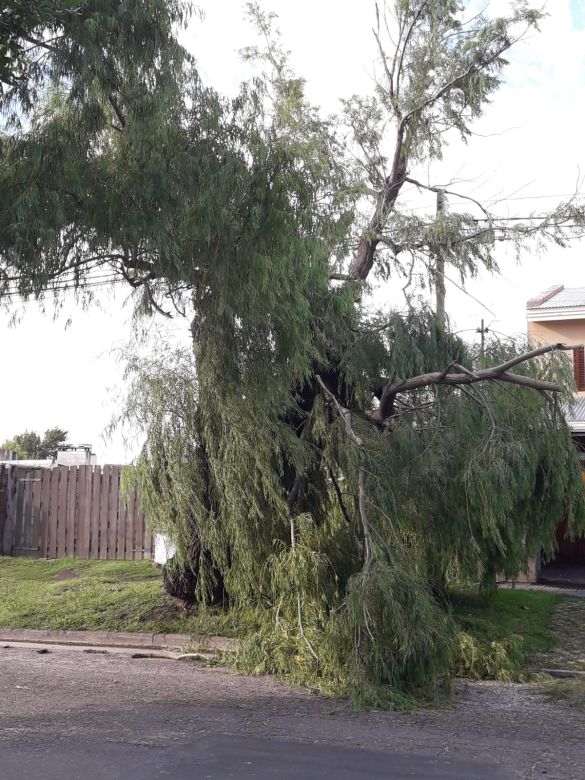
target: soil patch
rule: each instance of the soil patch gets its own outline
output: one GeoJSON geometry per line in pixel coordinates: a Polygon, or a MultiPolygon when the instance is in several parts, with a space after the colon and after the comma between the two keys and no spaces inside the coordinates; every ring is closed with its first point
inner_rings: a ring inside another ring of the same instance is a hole
{"type": "Polygon", "coordinates": [[[72,569],[62,569],[53,576],[53,579],[58,581],[74,579],[79,578],[79,572],[72,569]]]}
{"type": "Polygon", "coordinates": [[[145,621],[167,621],[179,619],[182,617],[187,617],[189,614],[189,610],[173,602],[155,607],[149,611],[145,617],[145,621]]]}

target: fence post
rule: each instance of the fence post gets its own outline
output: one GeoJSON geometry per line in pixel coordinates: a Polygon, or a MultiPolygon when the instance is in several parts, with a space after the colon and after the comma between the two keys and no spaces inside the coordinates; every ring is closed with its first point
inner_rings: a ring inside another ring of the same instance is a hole
{"type": "Polygon", "coordinates": [[[15,467],[8,465],[5,469],[6,474],[5,493],[6,502],[5,519],[3,531],[3,536],[1,541],[2,545],[2,551],[3,555],[11,555],[13,546],[14,525],[15,519],[15,511],[14,492],[16,483],[15,476],[15,467]]]}
{"type": "Polygon", "coordinates": [[[0,465],[0,556],[3,552],[3,541],[4,529],[6,521],[7,511],[7,495],[6,491],[7,477],[7,471],[4,465],[0,465]]]}

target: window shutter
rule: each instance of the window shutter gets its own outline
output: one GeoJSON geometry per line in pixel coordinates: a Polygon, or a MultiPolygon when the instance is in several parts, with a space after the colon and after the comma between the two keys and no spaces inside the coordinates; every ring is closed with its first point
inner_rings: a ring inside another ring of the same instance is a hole
{"type": "Polygon", "coordinates": [[[574,365],[574,375],[577,388],[578,391],[585,391],[585,347],[579,347],[573,351],[574,365]]]}

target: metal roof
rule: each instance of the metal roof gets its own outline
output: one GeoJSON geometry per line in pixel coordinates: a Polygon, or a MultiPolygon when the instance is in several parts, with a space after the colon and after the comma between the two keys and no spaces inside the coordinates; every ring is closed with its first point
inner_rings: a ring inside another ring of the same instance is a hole
{"type": "Polygon", "coordinates": [[[571,423],[581,423],[585,424],[585,397],[576,396],[572,401],[564,405],[563,412],[568,424],[571,426],[571,423]]]}
{"type": "Polygon", "coordinates": [[[585,287],[571,288],[564,288],[560,286],[552,289],[527,302],[527,308],[531,310],[542,310],[562,308],[566,308],[585,307],[585,287]]]}

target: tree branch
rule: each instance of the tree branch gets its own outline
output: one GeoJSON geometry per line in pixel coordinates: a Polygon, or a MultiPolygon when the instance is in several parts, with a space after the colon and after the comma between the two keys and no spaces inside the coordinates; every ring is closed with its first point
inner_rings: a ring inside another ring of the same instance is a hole
{"type": "Polygon", "coordinates": [[[484,214],[488,222],[493,222],[494,218],[481,203],[481,202],[474,198],[446,188],[423,184],[423,183],[409,176],[405,177],[405,181],[418,187],[435,193],[442,192],[445,194],[468,200],[476,205],[484,214]]]}
{"type": "Polygon", "coordinates": [[[122,128],[126,128],[126,120],[123,114],[120,106],[115,98],[112,94],[108,94],[108,100],[114,111],[122,128]]]}
{"type": "Polygon", "coordinates": [[[556,350],[563,351],[571,351],[582,345],[569,345],[558,343],[553,345],[540,347],[517,356],[497,366],[472,371],[467,368],[460,373],[452,373],[440,371],[424,374],[401,381],[388,383],[384,389],[380,401],[379,409],[372,416],[374,420],[381,422],[392,414],[396,395],[401,392],[410,391],[431,385],[448,385],[455,386],[468,385],[484,381],[497,380],[523,386],[540,391],[560,392],[562,388],[557,384],[527,376],[510,373],[509,369],[534,358],[556,350]]]}
{"type": "Polygon", "coordinates": [[[439,89],[436,93],[425,100],[419,105],[409,111],[404,117],[404,121],[408,121],[411,117],[427,108],[435,103],[452,89],[476,72],[480,71],[492,64],[515,44],[521,40],[525,33],[514,38],[509,39],[487,58],[479,57],[472,62],[466,70],[453,78],[439,89]]]}
{"type": "Polygon", "coordinates": [[[329,468],[328,470],[331,481],[334,487],[340,509],[348,525],[350,526],[352,525],[350,516],[343,500],[343,495],[338,483],[333,472],[333,468],[329,468]]]}
{"type": "Polygon", "coordinates": [[[316,378],[326,397],[332,401],[339,415],[345,424],[346,433],[359,449],[360,457],[360,466],[358,474],[358,502],[359,512],[364,538],[364,570],[367,571],[370,567],[373,560],[373,550],[370,526],[366,507],[367,491],[366,493],[365,472],[364,463],[365,459],[363,447],[364,443],[362,439],[356,434],[351,425],[351,412],[340,404],[335,395],[330,391],[322,380],[317,374],[316,378]]]}

